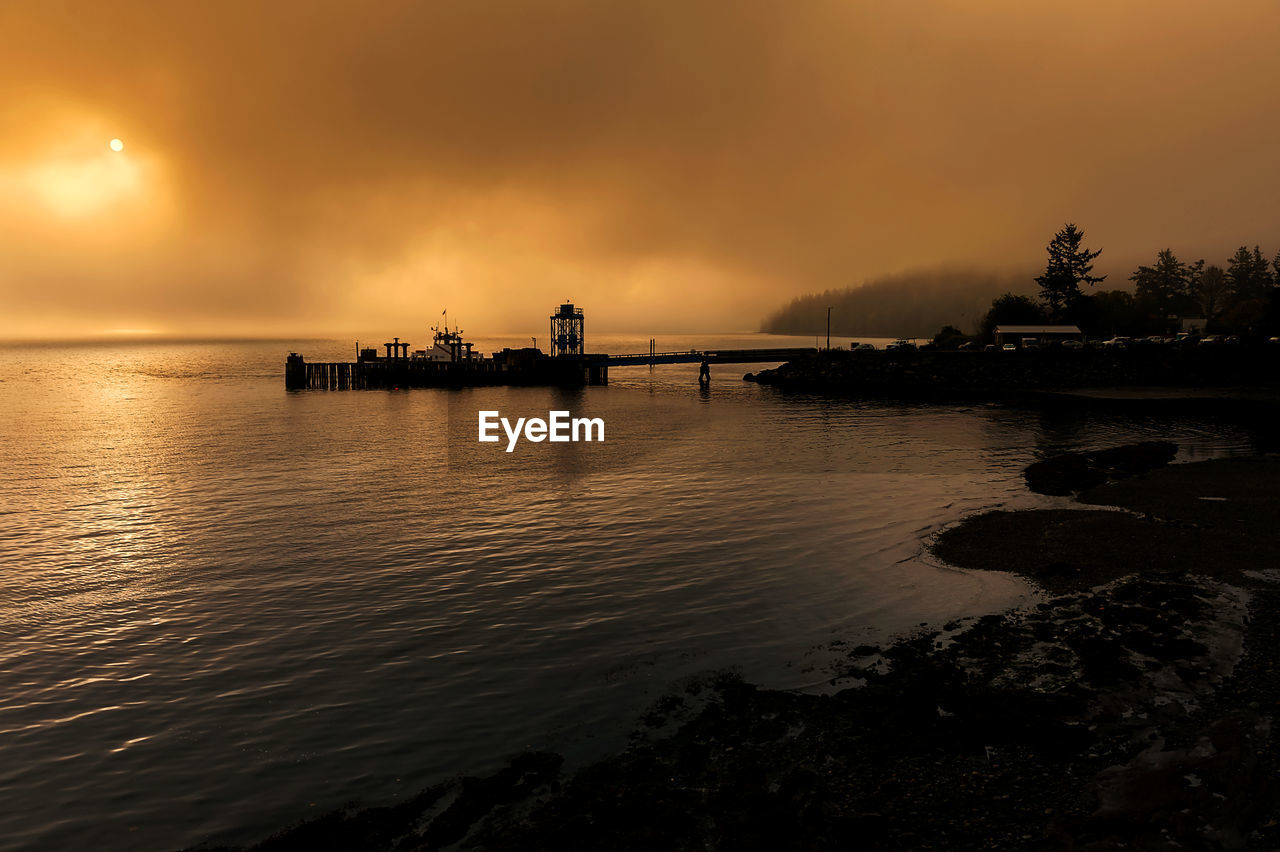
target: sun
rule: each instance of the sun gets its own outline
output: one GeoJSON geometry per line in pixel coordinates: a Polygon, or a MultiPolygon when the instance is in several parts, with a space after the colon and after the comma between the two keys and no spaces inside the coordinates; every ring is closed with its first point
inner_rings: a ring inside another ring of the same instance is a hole
{"type": "Polygon", "coordinates": [[[118,138],[114,138],[109,141],[108,145],[111,150],[115,152],[121,152],[124,148],[124,144],[122,140],[118,138]]]}

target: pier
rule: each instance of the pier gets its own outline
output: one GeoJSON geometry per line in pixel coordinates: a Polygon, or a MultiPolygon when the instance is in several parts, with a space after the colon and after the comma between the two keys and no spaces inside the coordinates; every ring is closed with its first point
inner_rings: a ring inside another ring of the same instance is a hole
{"type": "Polygon", "coordinates": [[[648,353],[615,355],[585,352],[584,313],[570,303],[564,303],[551,316],[551,355],[533,347],[500,350],[487,357],[474,353],[472,344],[463,340],[458,329],[435,328],[431,348],[411,350],[411,344],[397,337],[378,348],[359,348],[354,362],[308,362],[302,354],[290,353],[285,363],[285,385],[288,390],[345,390],[512,385],[573,386],[608,384],[609,369],[684,363],[727,364],[783,362],[815,354],[815,348],[778,348],[695,350],[656,353],[652,344],[648,353]]]}
{"type": "Polygon", "coordinates": [[[300,354],[292,353],[287,357],[285,374],[286,388],[290,390],[346,390],[484,386],[489,385],[598,385],[607,383],[607,367],[599,362],[589,362],[584,358],[558,359],[513,349],[511,358],[475,358],[468,361],[434,361],[418,358],[380,358],[359,360],[355,362],[309,362],[300,354]]]}
{"type": "Polygon", "coordinates": [[[619,367],[632,366],[649,366],[662,364],[695,363],[706,361],[711,364],[727,364],[783,362],[816,354],[817,348],[773,348],[718,350],[692,350],[680,352],[650,353],[599,356],[605,366],[619,367]]]}

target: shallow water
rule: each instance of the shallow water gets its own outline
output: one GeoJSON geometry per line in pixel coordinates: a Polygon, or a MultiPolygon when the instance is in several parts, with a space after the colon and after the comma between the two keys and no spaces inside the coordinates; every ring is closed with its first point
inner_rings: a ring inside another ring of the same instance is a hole
{"type": "MultiPolygon", "coordinates": [[[[245,842],[348,801],[389,802],[457,772],[483,772],[524,747],[553,748],[579,761],[618,745],[644,705],[683,677],[732,666],[764,686],[820,689],[828,679],[823,649],[834,639],[870,640],[1027,600],[1028,589],[1010,577],[953,571],[920,558],[929,534],[967,514],[995,505],[1042,505],[1022,487],[1021,468],[1044,454],[1161,436],[1180,441],[1183,460],[1251,449],[1247,431],[1212,419],[1047,414],[990,406],[887,405],[789,395],[738,380],[746,369],[717,368],[709,391],[698,390],[696,364],[614,370],[609,387],[286,393],[283,356],[296,349],[316,360],[345,359],[349,342],[281,342],[0,347],[0,801],[0,848],[166,849],[203,842],[245,842]],[[558,409],[606,420],[605,443],[505,446],[474,441],[480,408],[524,417],[558,409]]],[[[809,340],[751,336],[660,340],[658,349],[811,344],[809,340]]],[[[647,340],[594,340],[600,351],[646,351],[647,340]]]]}

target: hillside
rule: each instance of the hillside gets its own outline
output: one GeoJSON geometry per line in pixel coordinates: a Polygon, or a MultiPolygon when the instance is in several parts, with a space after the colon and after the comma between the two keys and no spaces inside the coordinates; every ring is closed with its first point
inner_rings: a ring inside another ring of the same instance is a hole
{"type": "Polygon", "coordinates": [[[994,298],[1006,292],[1028,295],[1036,295],[1035,273],[1029,271],[1019,273],[944,269],[916,271],[874,279],[860,286],[800,296],[762,321],[761,331],[782,334],[820,334],[826,331],[827,306],[831,306],[831,333],[843,337],[932,337],[944,324],[954,325],[966,332],[973,332],[994,298]]]}

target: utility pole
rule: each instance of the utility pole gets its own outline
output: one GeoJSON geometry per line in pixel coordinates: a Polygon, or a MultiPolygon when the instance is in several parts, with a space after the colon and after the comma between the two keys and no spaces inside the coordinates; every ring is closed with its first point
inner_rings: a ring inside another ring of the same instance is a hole
{"type": "Polygon", "coordinates": [[[828,305],[827,312],[827,333],[826,348],[829,352],[831,348],[830,341],[830,324],[832,307],[828,305]]]}

